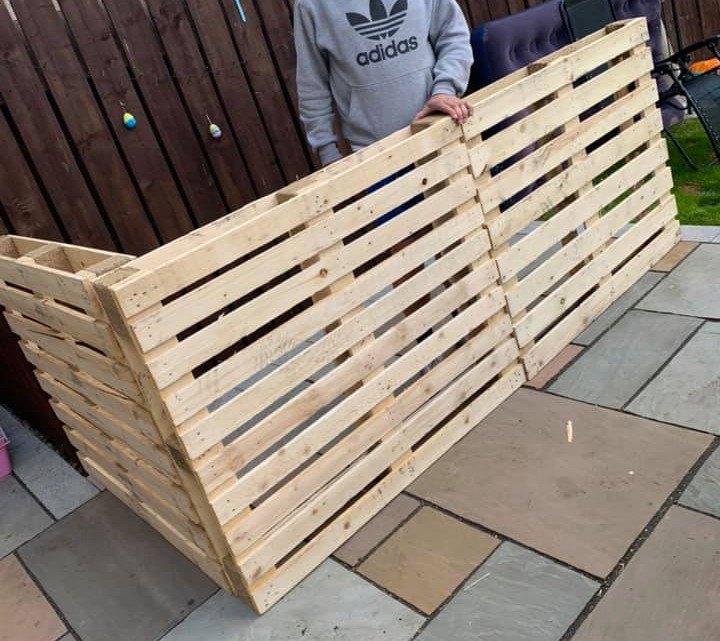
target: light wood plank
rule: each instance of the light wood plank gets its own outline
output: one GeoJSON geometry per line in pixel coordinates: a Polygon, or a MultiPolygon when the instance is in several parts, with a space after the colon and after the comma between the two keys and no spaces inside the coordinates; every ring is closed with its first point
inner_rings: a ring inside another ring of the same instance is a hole
{"type": "Polygon", "coordinates": [[[54,357],[63,361],[72,368],[86,373],[111,388],[133,400],[140,401],[141,397],[137,386],[128,367],[80,344],[72,342],[69,336],[32,320],[13,313],[6,313],[5,316],[13,332],[24,340],[34,344],[54,357]]]}
{"type": "MultiPolygon", "coordinates": [[[[468,153],[464,146],[459,146],[456,152],[431,161],[379,190],[317,222],[312,221],[307,228],[260,254],[193,290],[188,294],[166,304],[151,313],[142,315],[130,322],[139,343],[146,352],[156,347],[191,326],[308,260],[346,237],[376,220],[381,212],[391,211],[425,190],[436,185],[469,164],[468,153]]],[[[326,259],[312,265],[312,271],[327,270],[325,281],[329,283],[342,274],[339,269],[350,271],[349,248],[335,260],[326,259]]],[[[407,216],[413,227],[421,226],[427,219],[434,220],[430,204],[409,212],[407,216]]],[[[472,195],[472,186],[469,182],[445,193],[446,200],[469,199],[472,195]]],[[[441,200],[436,199],[432,206],[447,207],[441,200]]],[[[372,251],[381,251],[379,246],[372,251]]]]}
{"type": "Polygon", "coordinates": [[[51,300],[38,298],[28,293],[0,284],[0,302],[8,311],[15,311],[32,319],[72,336],[76,339],[98,349],[109,356],[118,356],[118,348],[111,331],[107,325],[85,314],[59,304],[51,300]]]}

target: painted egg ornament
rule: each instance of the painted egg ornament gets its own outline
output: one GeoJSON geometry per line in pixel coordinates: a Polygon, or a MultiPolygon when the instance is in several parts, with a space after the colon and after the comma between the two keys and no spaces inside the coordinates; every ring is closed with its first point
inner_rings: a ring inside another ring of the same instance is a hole
{"type": "Polygon", "coordinates": [[[211,123],[209,127],[209,132],[212,138],[217,139],[219,139],[222,135],[222,131],[219,126],[213,123],[211,123]]]}
{"type": "Polygon", "coordinates": [[[136,128],[137,124],[135,117],[129,112],[125,112],[123,115],[123,123],[126,129],[131,130],[136,128]]]}

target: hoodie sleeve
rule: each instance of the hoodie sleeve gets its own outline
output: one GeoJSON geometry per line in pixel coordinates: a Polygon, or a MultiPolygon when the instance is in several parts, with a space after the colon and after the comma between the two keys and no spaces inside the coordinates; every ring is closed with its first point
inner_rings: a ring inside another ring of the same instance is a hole
{"type": "Polygon", "coordinates": [[[327,60],[317,45],[314,22],[305,5],[301,0],[296,0],[294,11],[294,37],[297,56],[297,77],[300,117],[305,127],[308,143],[319,153],[323,166],[342,157],[337,147],[337,137],[334,131],[334,115],[327,60]]]}
{"type": "Polygon", "coordinates": [[[432,95],[445,94],[455,96],[463,95],[468,85],[473,58],[468,25],[460,8],[455,0],[433,0],[432,17],[429,36],[436,55],[436,62],[433,70],[434,82],[432,95]]]}

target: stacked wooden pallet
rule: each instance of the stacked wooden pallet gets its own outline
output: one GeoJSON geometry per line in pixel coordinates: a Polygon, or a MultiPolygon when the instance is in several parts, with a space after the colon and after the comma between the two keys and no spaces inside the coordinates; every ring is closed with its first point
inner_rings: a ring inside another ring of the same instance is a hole
{"type": "Polygon", "coordinates": [[[36,374],[71,442],[77,447],[80,460],[89,474],[147,520],[177,547],[222,585],[227,584],[217,562],[212,563],[208,539],[153,419],[147,411],[145,400],[90,283],[99,276],[127,262],[131,257],[73,246],[18,237],[0,237],[0,302],[6,309],[5,315],[11,328],[20,338],[23,352],[36,369],[36,374]]]}
{"type": "Polygon", "coordinates": [[[678,232],[666,160],[644,20],[616,24],[470,97],[476,114],[463,128],[442,117],[427,120],[138,259],[78,266],[74,248],[43,244],[38,256],[23,238],[4,239],[1,300],[88,471],[144,516],[229,591],[245,597],[259,611],[265,611],[548,361],[674,244],[678,232]],[[58,322],[56,310],[84,318],[84,323],[58,322]],[[44,253],[68,257],[69,264],[43,262],[44,253]],[[519,240],[516,234],[532,223],[536,226],[519,240]]]}

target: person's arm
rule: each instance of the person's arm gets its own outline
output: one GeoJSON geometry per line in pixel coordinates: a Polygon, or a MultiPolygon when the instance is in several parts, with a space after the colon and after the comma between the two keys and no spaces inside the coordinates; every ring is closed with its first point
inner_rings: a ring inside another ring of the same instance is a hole
{"type": "Polygon", "coordinates": [[[415,117],[416,121],[435,112],[447,113],[459,124],[465,123],[473,112],[472,106],[461,98],[468,85],[473,58],[468,26],[456,0],[433,0],[429,38],[435,52],[436,60],[433,70],[433,82],[432,95],[421,111],[415,117]]]}
{"type": "Polygon", "coordinates": [[[308,142],[319,155],[322,164],[326,165],[342,157],[337,146],[337,137],[334,130],[334,114],[327,62],[323,54],[318,48],[315,36],[315,26],[303,3],[296,0],[294,12],[294,37],[297,56],[297,77],[300,117],[305,127],[308,142]]]}
{"type": "Polygon", "coordinates": [[[433,71],[433,83],[432,95],[447,95],[455,97],[462,96],[466,90],[468,85],[473,58],[468,25],[460,8],[455,0],[434,0],[432,17],[429,37],[435,52],[436,62],[433,71]]]}

